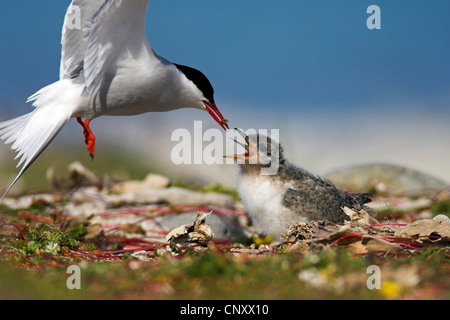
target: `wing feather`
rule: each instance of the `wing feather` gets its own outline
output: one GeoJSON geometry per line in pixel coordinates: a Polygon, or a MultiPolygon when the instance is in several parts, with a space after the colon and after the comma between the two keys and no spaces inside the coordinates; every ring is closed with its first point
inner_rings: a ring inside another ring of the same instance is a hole
{"type": "Polygon", "coordinates": [[[110,66],[120,53],[133,43],[140,43],[144,42],[149,46],[145,33],[145,16],[149,0],[73,0],[67,11],[62,32],[62,54],[60,66],[60,78],[71,78],[82,75],[84,76],[85,86],[82,96],[89,96],[97,87],[110,66]]]}
{"type": "Polygon", "coordinates": [[[282,200],[284,206],[298,213],[311,219],[318,220],[325,219],[334,222],[341,222],[347,217],[341,208],[345,206],[357,209],[361,209],[359,202],[350,194],[344,190],[339,188],[328,182],[318,178],[312,177],[305,179],[289,188],[286,192],[282,200]]]}

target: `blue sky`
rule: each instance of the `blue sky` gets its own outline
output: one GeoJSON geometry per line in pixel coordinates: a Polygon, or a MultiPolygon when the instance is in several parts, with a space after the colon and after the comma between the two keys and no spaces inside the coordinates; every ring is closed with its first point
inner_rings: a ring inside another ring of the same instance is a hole
{"type": "MultiPolygon", "coordinates": [[[[206,74],[215,88],[215,101],[233,128],[280,128],[283,143],[291,161],[317,173],[328,171],[333,168],[369,162],[390,162],[419,169],[450,181],[450,148],[448,142],[450,131],[450,0],[174,0],[150,0],[147,18],[147,35],[153,48],[157,53],[174,62],[198,68],[206,74]],[[370,30],[366,27],[367,7],[374,4],[381,8],[381,30],[370,30]]],[[[61,30],[69,0],[0,0],[0,121],[31,111],[25,102],[27,97],[46,85],[58,80],[61,30]]],[[[162,164],[170,157],[170,134],[177,126],[192,127],[193,120],[205,120],[205,129],[209,126],[218,127],[211,118],[197,110],[179,110],[164,114],[154,114],[135,117],[104,118],[95,121],[98,153],[110,141],[145,152],[158,148],[162,164]],[[120,123],[122,130],[110,131],[120,123]],[[162,139],[151,139],[158,134],[162,139]]],[[[80,146],[84,142],[80,129],[72,120],[50,147],[55,148],[63,137],[80,146]]],[[[209,176],[216,169],[220,180],[228,168],[211,166],[195,174],[209,176]]]]}
{"type": "MultiPolygon", "coordinates": [[[[273,108],[274,104],[283,111],[296,108],[305,112],[323,111],[360,110],[362,105],[378,105],[381,109],[385,103],[403,105],[415,100],[430,101],[429,112],[441,112],[449,105],[444,102],[449,98],[450,84],[450,0],[374,0],[316,1],[260,0],[256,1],[224,0],[151,0],[147,20],[147,33],[151,44],[158,53],[172,61],[197,67],[209,77],[215,87],[217,103],[236,103],[253,108],[273,108]],[[366,27],[367,7],[376,3],[381,9],[381,30],[370,30],[366,27]]],[[[57,0],[1,0],[0,5],[0,40],[2,47],[0,54],[1,71],[0,78],[0,111],[14,116],[27,111],[26,98],[43,86],[57,80],[59,67],[61,26],[69,1],[57,0]]]]}

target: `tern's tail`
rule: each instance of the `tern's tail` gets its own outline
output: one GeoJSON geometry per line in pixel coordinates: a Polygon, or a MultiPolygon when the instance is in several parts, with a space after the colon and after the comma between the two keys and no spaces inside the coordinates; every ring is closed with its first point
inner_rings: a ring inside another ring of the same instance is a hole
{"type": "Polygon", "coordinates": [[[24,164],[19,173],[0,200],[1,201],[6,194],[25,171],[47,147],[69,119],[72,113],[73,108],[69,106],[59,104],[62,102],[57,98],[61,93],[61,83],[57,82],[42,89],[28,99],[28,101],[34,101],[33,105],[37,108],[30,113],[24,115],[17,118],[0,123],[0,137],[7,144],[13,143],[11,147],[17,154],[16,159],[21,157],[17,167],[24,164]]]}

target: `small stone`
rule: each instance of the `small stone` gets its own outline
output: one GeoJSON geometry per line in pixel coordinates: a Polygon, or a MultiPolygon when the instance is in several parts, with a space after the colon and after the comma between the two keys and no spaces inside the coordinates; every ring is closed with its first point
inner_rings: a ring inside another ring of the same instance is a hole
{"type": "Polygon", "coordinates": [[[433,220],[441,222],[445,222],[450,223],[450,218],[447,216],[443,214],[439,214],[432,218],[432,220],[433,220]]]}

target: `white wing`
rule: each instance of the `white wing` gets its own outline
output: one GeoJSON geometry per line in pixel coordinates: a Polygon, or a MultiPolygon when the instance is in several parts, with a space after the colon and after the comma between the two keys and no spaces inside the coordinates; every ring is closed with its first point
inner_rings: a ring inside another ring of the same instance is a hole
{"type": "Polygon", "coordinates": [[[83,95],[88,96],[96,89],[110,65],[121,51],[138,42],[145,42],[149,46],[145,33],[145,17],[149,0],[73,0],[69,7],[66,15],[62,32],[62,54],[60,68],[60,79],[75,77],[83,73],[85,85],[83,95]]]}

